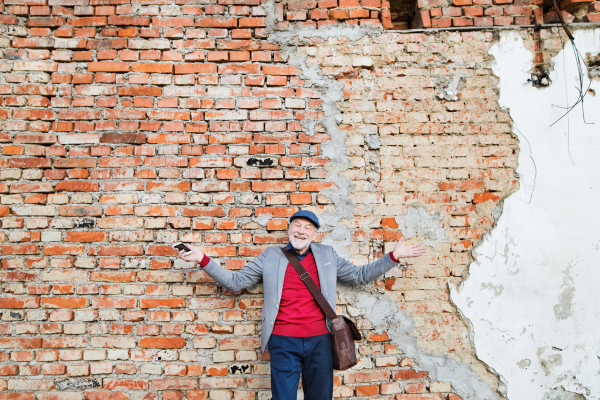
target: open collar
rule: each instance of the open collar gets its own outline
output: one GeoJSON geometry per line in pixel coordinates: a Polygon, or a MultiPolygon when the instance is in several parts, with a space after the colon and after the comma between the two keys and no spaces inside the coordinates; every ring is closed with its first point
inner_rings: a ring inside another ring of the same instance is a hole
{"type": "Polygon", "coordinates": [[[283,249],[288,250],[292,250],[293,253],[300,261],[312,251],[312,242],[309,246],[306,252],[302,254],[297,253],[295,249],[292,247],[291,243],[288,243],[286,247],[283,249]]]}

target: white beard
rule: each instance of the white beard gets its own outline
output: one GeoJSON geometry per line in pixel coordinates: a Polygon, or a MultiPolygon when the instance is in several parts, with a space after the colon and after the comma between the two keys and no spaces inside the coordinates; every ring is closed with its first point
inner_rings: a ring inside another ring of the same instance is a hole
{"type": "Polygon", "coordinates": [[[292,236],[290,236],[290,242],[292,246],[295,250],[300,250],[310,245],[311,241],[309,238],[303,239],[299,239],[292,236]]]}

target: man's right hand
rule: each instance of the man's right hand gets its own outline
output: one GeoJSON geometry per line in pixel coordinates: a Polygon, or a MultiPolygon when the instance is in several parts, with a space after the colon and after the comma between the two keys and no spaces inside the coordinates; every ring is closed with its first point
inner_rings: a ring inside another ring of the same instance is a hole
{"type": "Polygon", "coordinates": [[[186,255],[186,251],[182,250],[179,251],[179,258],[180,258],[185,261],[198,263],[203,260],[205,254],[201,252],[199,248],[186,244],[186,246],[190,248],[191,252],[191,254],[186,255]]]}

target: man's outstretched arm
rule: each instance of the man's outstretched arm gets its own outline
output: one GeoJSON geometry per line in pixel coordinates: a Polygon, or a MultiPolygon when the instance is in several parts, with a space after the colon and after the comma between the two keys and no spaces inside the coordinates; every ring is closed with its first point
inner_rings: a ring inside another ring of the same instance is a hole
{"type": "Polygon", "coordinates": [[[265,260],[265,254],[264,252],[253,261],[237,271],[231,271],[223,268],[195,247],[187,245],[192,251],[190,255],[185,255],[185,251],[181,250],[178,256],[185,261],[198,263],[200,268],[222,286],[229,290],[234,291],[242,290],[255,284],[261,281],[263,264],[265,260]]]}
{"type": "Polygon", "coordinates": [[[372,263],[360,267],[340,257],[335,254],[337,266],[337,276],[339,280],[350,283],[357,284],[365,284],[374,280],[395,266],[402,258],[417,257],[423,255],[427,249],[420,244],[412,244],[408,245],[403,243],[405,239],[400,239],[391,253],[385,255],[380,259],[372,263]]]}

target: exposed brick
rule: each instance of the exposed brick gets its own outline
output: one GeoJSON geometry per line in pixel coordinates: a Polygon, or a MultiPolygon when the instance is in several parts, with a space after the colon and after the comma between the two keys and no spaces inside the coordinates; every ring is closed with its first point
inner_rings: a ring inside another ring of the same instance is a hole
{"type": "MultiPolygon", "coordinates": [[[[269,387],[267,365],[258,360],[261,311],[264,301],[260,286],[236,293],[220,288],[202,270],[178,261],[170,244],[179,240],[196,245],[227,269],[239,270],[270,245],[285,246],[289,217],[303,207],[322,215],[337,207],[328,127],[324,126],[324,86],[312,86],[276,43],[269,42],[270,28],[257,0],[220,0],[211,4],[187,1],[73,0],[6,0],[0,18],[10,40],[2,41],[5,60],[0,88],[2,233],[0,281],[5,282],[0,307],[6,309],[0,329],[1,366],[0,399],[54,400],[62,377],[96,380],[101,386],[67,394],[68,400],[204,399],[225,395],[237,400],[252,400],[269,387]],[[253,365],[242,377],[229,368],[230,363],[253,365]],[[196,349],[215,359],[206,366],[198,364],[196,349]],[[176,360],[158,360],[164,354],[176,360]]],[[[447,282],[459,283],[471,259],[470,252],[494,221],[489,211],[517,185],[515,173],[518,145],[511,134],[510,116],[498,106],[497,84],[487,52],[494,36],[484,31],[397,33],[394,29],[409,29],[404,15],[393,21],[388,0],[302,1],[275,4],[279,27],[380,24],[388,31],[356,41],[311,37],[302,42],[303,58],[319,74],[344,84],[338,127],[345,137],[348,170],[339,171],[353,183],[354,215],[343,222],[352,233],[351,258],[359,264],[381,256],[402,234],[395,219],[414,203],[424,204],[431,213],[439,212],[451,240],[424,261],[391,270],[378,284],[415,318],[420,337],[433,352],[449,353],[472,364],[474,370],[485,370],[469,343],[459,315],[448,299],[447,282]],[[436,75],[464,74],[469,77],[457,103],[438,99],[430,67],[441,61],[445,66],[436,75]],[[378,149],[366,147],[365,136],[378,135],[383,145],[378,149]],[[372,160],[377,163],[377,179],[373,180],[372,160]]],[[[377,334],[363,317],[356,319],[365,339],[358,346],[369,368],[336,374],[335,397],[394,397],[405,400],[455,398],[450,384],[429,382],[416,361],[402,357],[385,332],[377,334]]],[[[540,1],[528,4],[486,0],[418,0],[414,27],[489,26],[500,23],[523,24],[543,18],[540,1]]],[[[562,46],[556,33],[540,29],[548,38],[537,47],[540,61],[562,46]]],[[[523,30],[524,43],[534,43],[523,30]]]]}

